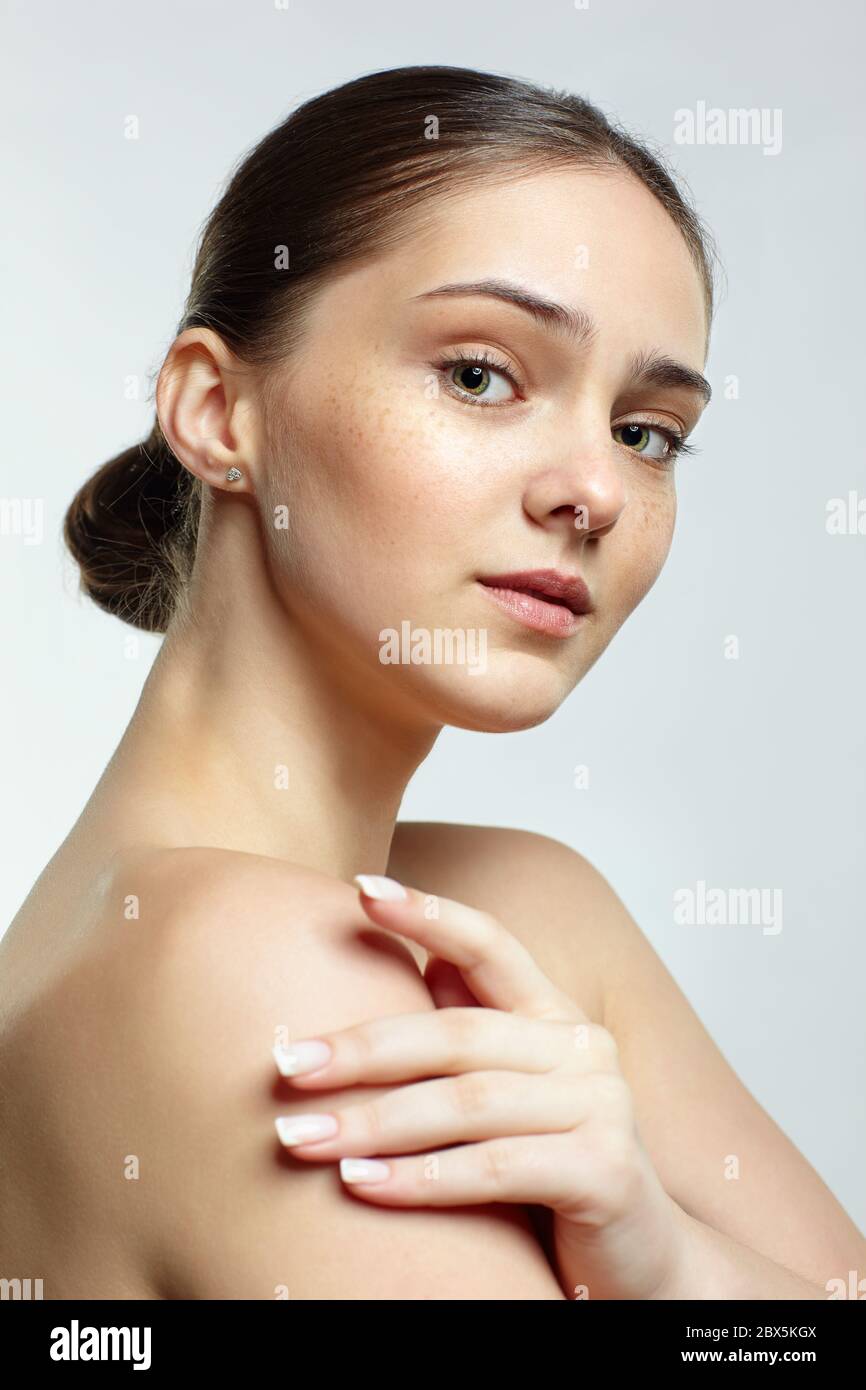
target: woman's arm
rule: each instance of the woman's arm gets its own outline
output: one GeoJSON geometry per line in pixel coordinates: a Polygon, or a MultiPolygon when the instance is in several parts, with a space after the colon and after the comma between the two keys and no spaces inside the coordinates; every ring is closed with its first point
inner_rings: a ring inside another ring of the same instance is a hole
{"type": "MultiPolygon", "coordinates": [[[[126,1087],[117,1128],[139,1157],[147,1209],[147,1257],[176,1298],[438,1300],[562,1300],[565,1296],[524,1215],[513,1208],[383,1212],[357,1200],[342,1184],[336,1163],[304,1165],[280,1147],[273,1119],[316,1109],[320,1101],[337,1111],[360,1098],[350,1087],[313,1096],[296,1091],[276,1074],[272,1050],[282,1028],[292,1038],[434,1005],[410,955],[362,916],[354,889],[249,856],[226,857],[199,850],[171,852],[118,885],[139,894],[142,906],[123,980],[110,982],[125,1021],[126,1087]]],[[[362,1099],[374,1100],[388,1086],[363,1088],[362,1099]]]]}
{"type": "Polygon", "coordinates": [[[731,1299],[796,1300],[825,1300],[829,1297],[826,1289],[804,1279],[684,1212],[677,1206],[675,1215],[683,1234],[682,1261],[675,1278],[653,1295],[655,1300],[731,1299]]]}

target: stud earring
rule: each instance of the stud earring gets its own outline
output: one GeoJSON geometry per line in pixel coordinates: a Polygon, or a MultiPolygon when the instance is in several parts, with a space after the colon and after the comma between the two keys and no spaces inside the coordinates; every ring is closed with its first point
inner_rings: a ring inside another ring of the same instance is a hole
{"type": "Polygon", "coordinates": [[[227,471],[225,476],[227,482],[236,482],[242,478],[242,472],[236,467],[232,466],[227,471]]]}

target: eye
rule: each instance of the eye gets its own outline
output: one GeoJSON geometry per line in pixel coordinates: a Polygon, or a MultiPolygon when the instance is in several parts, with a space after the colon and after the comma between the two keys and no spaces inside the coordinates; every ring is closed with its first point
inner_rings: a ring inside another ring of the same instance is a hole
{"type": "Polygon", "coordinates": [[[692,451],[683,438],[673,430],[655,425],[649,422],[631,422],[614,428],[613,437],[624,436],[617,440],[633,452],[645,455],[659,462],[673,462],[679,454],[692,451]],[[656,436],[659,443],[651,445],[651,436],[656,436]]]}
{"type": "Polygon", "coordinates": [[[467,352],[439,359],[434,365],[448,391],[458,399],[486,406],[500,405],[516,399],[515,389],[516,385],[514,373],[510,363],[498,361],[489,351],[467,352]]]}

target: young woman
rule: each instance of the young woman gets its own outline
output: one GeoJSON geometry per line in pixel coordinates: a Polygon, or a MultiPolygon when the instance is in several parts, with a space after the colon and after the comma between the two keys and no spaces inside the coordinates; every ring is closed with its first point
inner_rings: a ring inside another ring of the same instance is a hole
{"type": "Polygon", "coordinates": [[[438,66],[377,72],[307,102],[244,158],[205,227],[184,316],[159,374],[152,435],[102,466],[71,503],[65,533],[92,598],[132,625],[166,634],[133,718],[87,805],[0,944],[3,1201],[0,1234],[3,1277],[42,1277],[46,1298],[544,1299],[827,1298],[827,1281],[866,1265],[863,1239],[823,1182],[737,1079],[610,886],[579,853],[542,835],[475,826],[396,822],[403,791],[444,725],[504,732],[534,727],[558,709],[656,579],[668,551],[675,517],[674,465],[710,396],[704,376],[713,300],[713,251],[697,217],[658,160],[582,99],[487,73],[438,66]]]}

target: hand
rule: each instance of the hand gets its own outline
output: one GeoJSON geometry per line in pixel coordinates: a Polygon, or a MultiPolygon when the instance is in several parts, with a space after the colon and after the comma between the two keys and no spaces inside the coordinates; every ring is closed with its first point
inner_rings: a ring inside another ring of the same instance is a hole
{"type": "Polygon", "coordinates": [[[657,1299],[679,1279],[684,1253],[676,1206],[664,1190],[636,1130],[630,1090],[619,1068],[615,1040],[547,978],[526,948],[493,917],[457,902],[406,888],[404,899],[371,895],[400,889],[392,880],[362,876],[361,907],[377,926],[405,935],[431,953],[424,975],[437,1011],[381,1018],[320,1037],[332,1047],[331,1061],[302,1076],[291,1049],[274,1049],[281,1073],[306,1090],[435,1078],[396,1087],[373,1101],[349,1106],[330,1116],[337,1128],[334,1137],[298,1143],[277,1120],[279,1136],[301,1160],[341,1161],[341,1175],[357,1195],[380,1206],[452,1206],[498,1202],[545,1205],[553,1211],[553,1238],[559,1276],[569,1297],[578,1296],[576,1285],[596,1299],[657,1299]],[[386,1163],[370,1162],[366,1179],[358,1155],[402,1154],[386,1163]]]}

